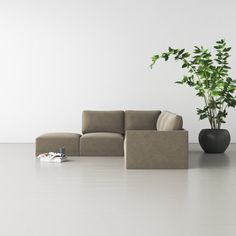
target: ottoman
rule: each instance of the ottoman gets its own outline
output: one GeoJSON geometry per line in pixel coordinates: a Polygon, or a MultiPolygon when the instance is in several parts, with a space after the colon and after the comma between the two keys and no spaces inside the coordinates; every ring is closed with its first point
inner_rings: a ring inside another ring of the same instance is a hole
{"type": "Polygon", "coordinates": [[[48,133],[40,136],[36,138],[36,156],[42,153],[51,152],[58,152],[59,148],[61,147],[65,147],[66,155],[71,156],[79,156],[80,148],[79,149],[80,138],[81,134],[71,133],[48,133]]]}

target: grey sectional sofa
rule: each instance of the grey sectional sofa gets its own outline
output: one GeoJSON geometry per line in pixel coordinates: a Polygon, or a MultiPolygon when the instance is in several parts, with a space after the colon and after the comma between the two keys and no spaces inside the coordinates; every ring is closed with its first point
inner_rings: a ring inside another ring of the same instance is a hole
{"type": "Polygon", "coordinates": [[[182,117],[170,112],[162,112],[158,110],[142,111],[129,110],[127,111],[83,111],[82,118],[82,135],[71,133],[54,133],[41,135],[36,140],[36,155],[46,152],[53,151],[58,151],[59,147],[65,146],[67,155],[84,156],[125,156],[126,169],[145,169],[168,168],[188,168],[188,132],[182,128],[183,124],[182,117]]]}

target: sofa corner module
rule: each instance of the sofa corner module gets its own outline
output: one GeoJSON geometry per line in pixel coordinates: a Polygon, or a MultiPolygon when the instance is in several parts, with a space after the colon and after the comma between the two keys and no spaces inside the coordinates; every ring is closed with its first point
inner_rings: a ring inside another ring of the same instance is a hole
{"type": "Polygon", "coordinates": [[[142,131],[135,130],[131,131],[126,131],[126,156],[125,160],[127,169],[184,169],[188,168],[188,131],[184,130],[164,131],[152,131],[148,130],[142,131]]]}

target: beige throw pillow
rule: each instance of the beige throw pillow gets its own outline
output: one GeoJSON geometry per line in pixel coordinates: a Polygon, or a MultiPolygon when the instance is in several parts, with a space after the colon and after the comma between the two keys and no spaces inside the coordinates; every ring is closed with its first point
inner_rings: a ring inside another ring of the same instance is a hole
{"type": "Polygon", "coordinates": [[[183,127],[183,121],[182,117],[178,115],[167,111],[163,111],[160,115],[157,120],[156,127],[158,131],[166,131],[177,130],[181,130],[183,127]]]}

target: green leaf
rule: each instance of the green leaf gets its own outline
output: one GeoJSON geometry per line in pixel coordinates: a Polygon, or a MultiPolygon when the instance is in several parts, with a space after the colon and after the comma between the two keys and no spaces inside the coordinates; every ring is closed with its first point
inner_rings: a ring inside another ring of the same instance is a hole
{"type": "Polygon", "coordinates": [[[183,84],[183,82],[181,81],[175,81],[176,84],[183,84]]]}
{"type": "Polygon", "coordinates": [[[227,52],[231,50],[231,47],[227,47],[229,48],[226,48],[222,51],[227,52]]]}
{"type": "Polygon", "coordinates": [[[187,52],[183,54],[182,57],[185,58],[189,57],[191,55],[187,52]]]}
{"type": "Polygon", "coordinates": [[[162,59],[163,57],[166,62],[169,58],[169,57],[168,53],[163,53],[162,55],[162,59]]]}
{"type": "Polygon", "coordinates": [[[199,91],[196,95],[200,97],[203,97],[204,96],[204,92],[203,91],[199,91]]]}
{"type": "Polygon", "coordinates": [[[185,50],[186,49],[181,49],[178,53],[178,55],[181,55],[185,50]]]}
{"type": "Polygon", "coordinates": [[[208,114],[206,112],[205,114],[201,114],[200,116],[200,120],[202,120],[208,117],[208,114]]]}
{"type": "Polygon", "coordinates": [[[156,62],[160,57],[159,55],[156,55],[152,56],[152,62],[150,66],[151,70],[156,62]]]}
{"type": "Polygon", "coordinates": [[[196,53],[197,54],[201,52],[200,48],[196,46],[193,47],[195,48],[194,53],[196,53]]]}
{"type": "Polygon", "coordinates": [[[155,55],[152,57],[152,61],[155,61],[161,57],[159,55],[155,55]]]}

